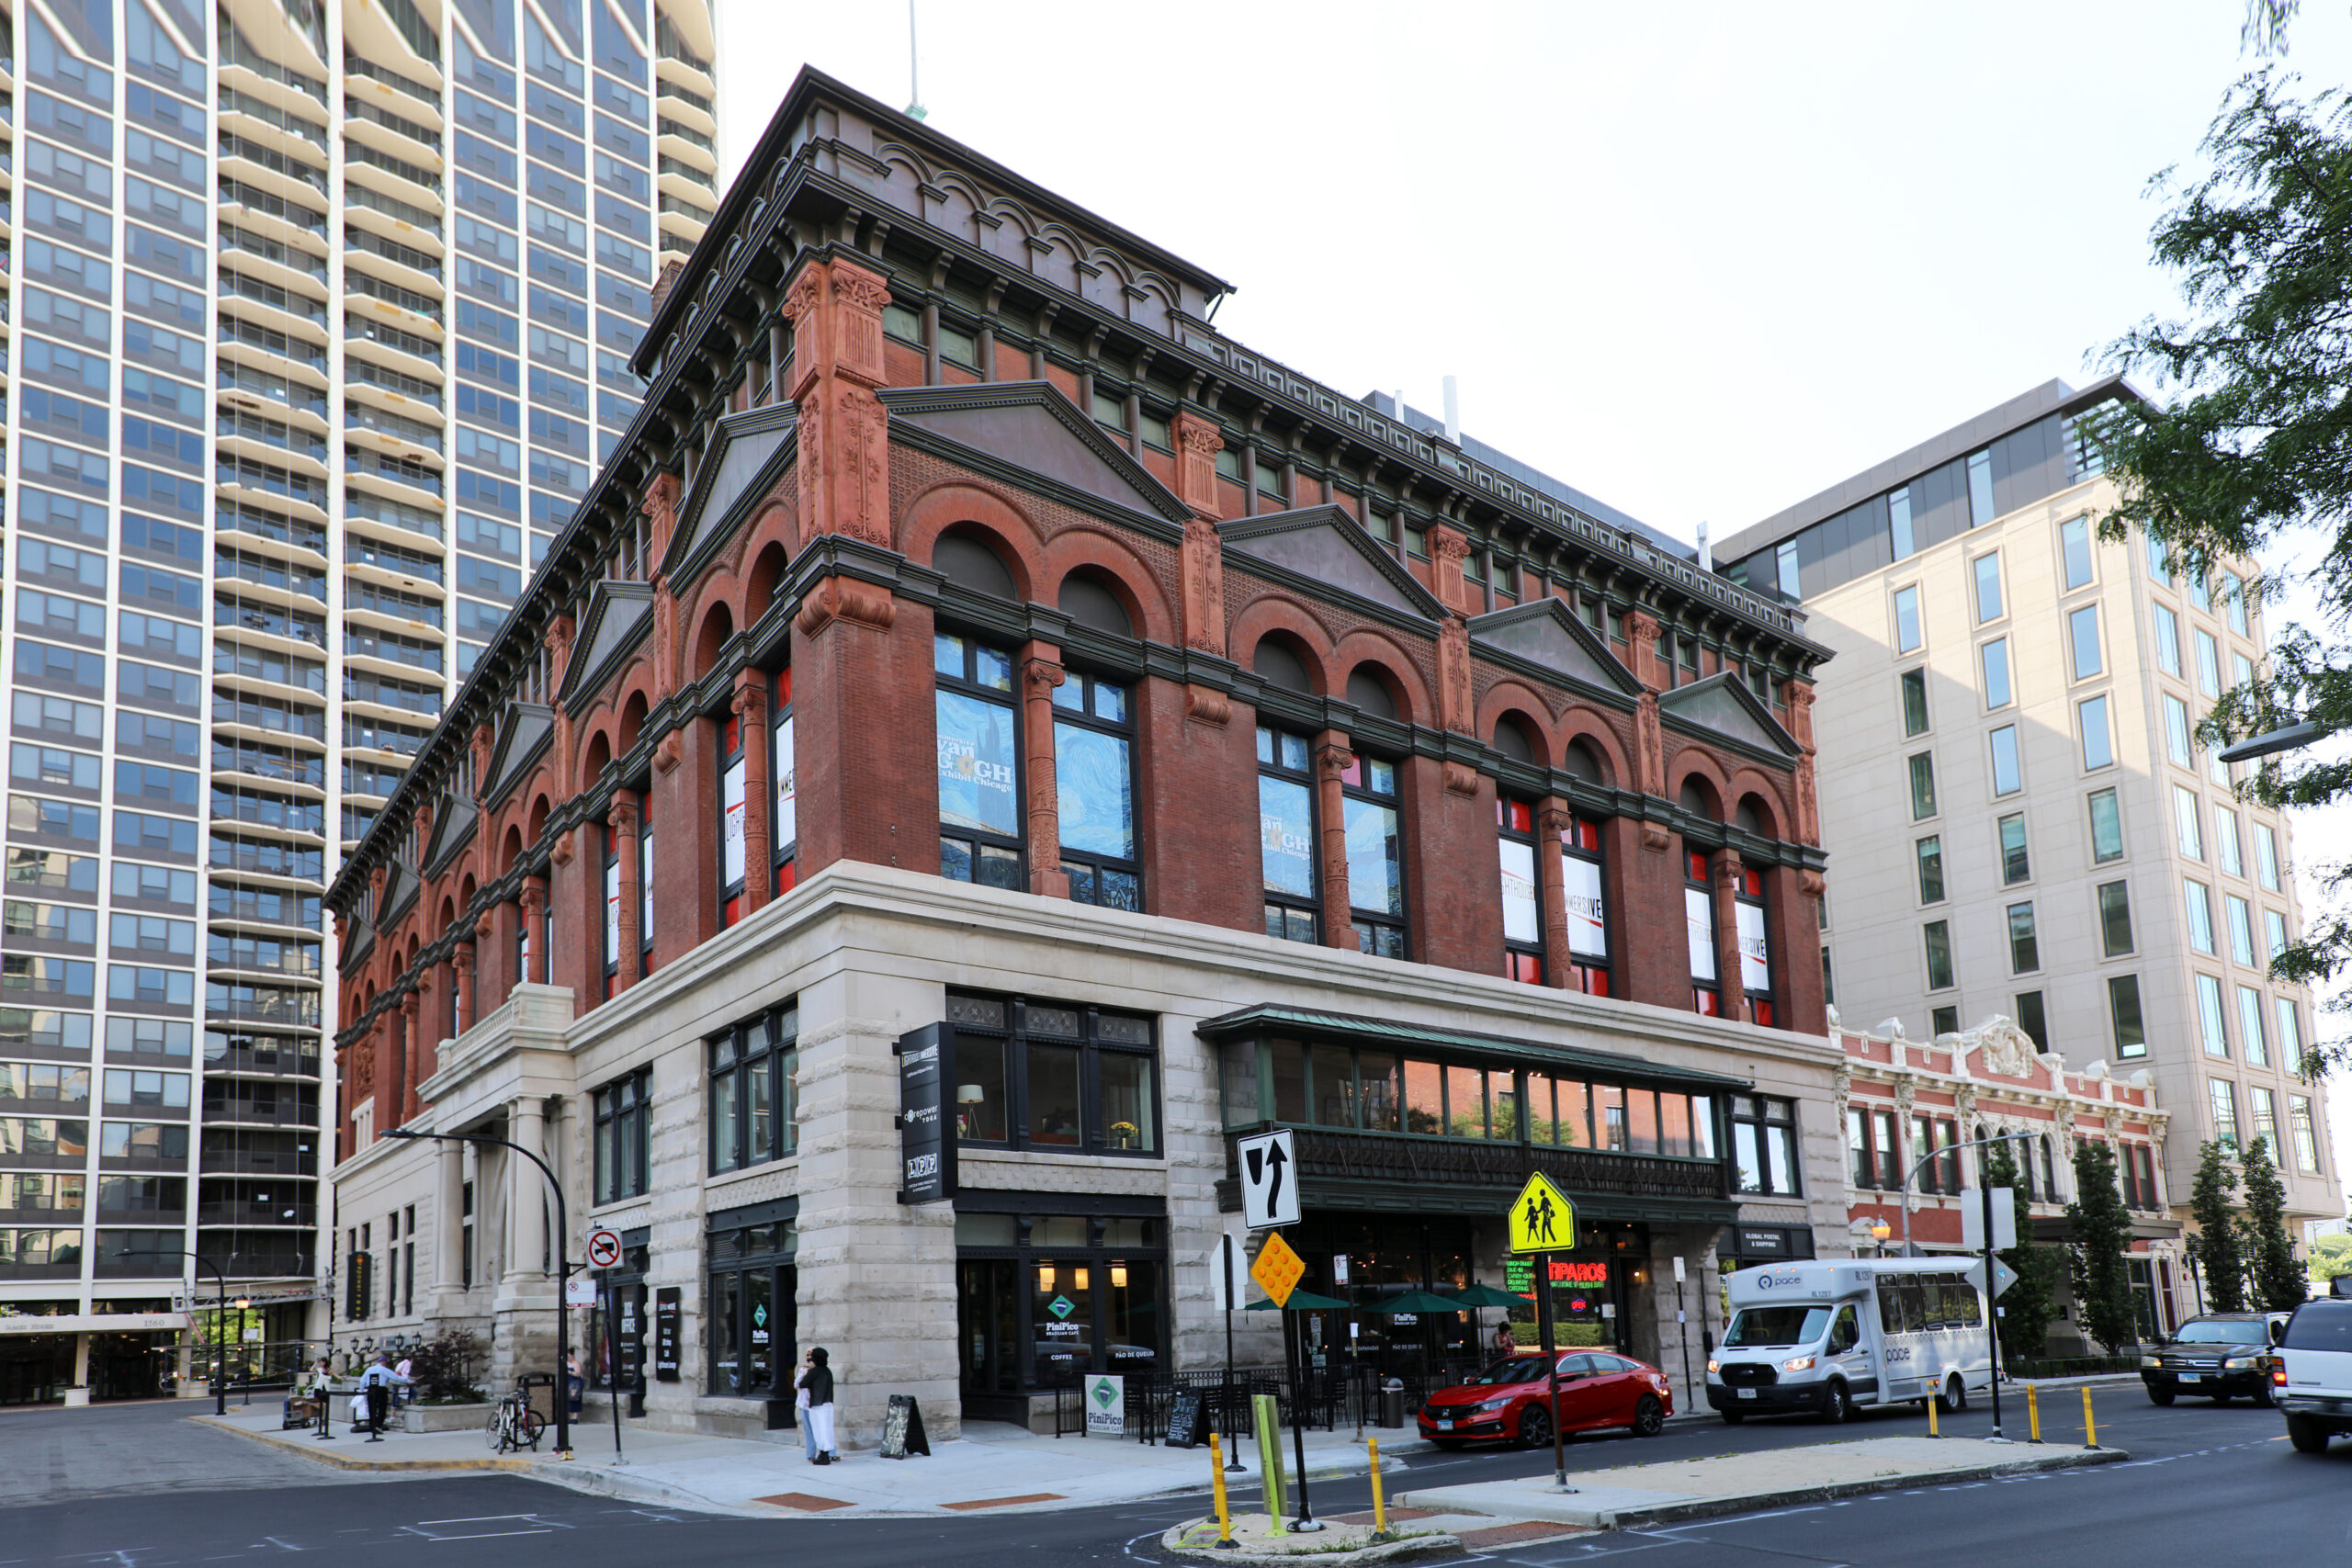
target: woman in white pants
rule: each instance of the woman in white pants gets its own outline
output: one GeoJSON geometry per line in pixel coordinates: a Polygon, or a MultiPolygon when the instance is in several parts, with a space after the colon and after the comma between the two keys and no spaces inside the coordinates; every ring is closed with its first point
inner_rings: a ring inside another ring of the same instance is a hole
{"type": "Polygon", "coordinates": [[[803,1435],[805,1458],[811,1462],[815,1461],[819,1452],[813,1423],[810,1418],[809,1396],[807,1381],[815,1365],[815,1353],[812,1348],[794,1376],[796,1418],[803,1435]]]}
{"type": "Polygon", "coordinates": [[[834,1427],[835,1417],[834,1378],[828,1363],[828,1353],[820,1347],[808,1352],[808,1365],[801,1379],[802,1393],[808,1401],[805,1447],[813,1450],[812,1462],[824,1466],[838,1461],[834,1427]]]}

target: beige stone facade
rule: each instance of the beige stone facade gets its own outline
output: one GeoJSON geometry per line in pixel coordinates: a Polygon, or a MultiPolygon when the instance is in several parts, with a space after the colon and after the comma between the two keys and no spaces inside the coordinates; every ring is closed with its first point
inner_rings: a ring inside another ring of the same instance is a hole
{"type": "MultiPolygon", "coordinates": [[[[489,1131],[540,1145],[566,1181],[571,1222],[563,1249],[576,1263],[592,1225],[644,1240],[646,1285],[681,1292],[679,1381],[648,1381],[645,1418],[665,1427],[752,1433],[769,1421],[764,1399],[713,1393],[706,1319],[711,1215],[794,1205],[797,1345],[828,1347],[842,1389],[844,1441],[873,1442],[890,1393],[917,1395],[934,1436],[959,1429],[958,1220],[1006,1193],[1080,1214],[1113,1203],[1165,1216],[1164,1368],[1221,1366],[1224,1318],[1211,1307],[1210,1261],[1236,1216],[1218,1190],[1228,1167],[1217,1058],[1194,1026],[1248,1006],[1283,1007],[1499,1037],[1529,1050],[1626,1057],[1628,1069],[1710,1072],[1794,1102],[1802,1198],[1739,1201],[1736,1230],[1786,1226],[1826,1256],[1846,1250],[1842,1140],[1831,1097],[1838,1054],[1826,1040],[1432,967],[1404,968],[1361,955],[842,862],[576,1021],[565,989],[530,986],[439,1051],[440,1069],[419,1088],[430,1107],[410,1125],[425,1132],[489,1131]],[[900,1204],[897,1040],[943,1018],[951,988],[1128,1011],[1155,1022],[1163,1151],[1157,1158],[967,1149],[956,1204],[900,1204]],[[711,1174],[709,1039],[737,1021],[789,1000],[797,1003],[797,1153],[745,1170],[711,1174]],[[650,1068],[649,1191],[608,1204],[592,1202],[595,1090],[650,1068]]],[[[345,1160],[335,1177],[344,1227],[414,1209],[421,1235],[415,1309],[351,1326],[362,1339],[430,1335],[447,1325],[471,1325],[495,1344],[492,1376],[550,1360],[556,1285],[543,1269],[542,1180],[497,1150],[380,1139],[345,1160]],[[463,1282],[467,1181],[472,1182],[473,1283],[463,1282]]],[[[1680,1373],[1671,1258],[1682,1255],[1695,1281],[1717,1264],[1719,1224],[1627,1224],[1646,1248],[1627,1271],[1625,1345],[1680,1373]]],[[[1476,1227],[1475,1277],[1502,1286],[1500,1201],[1476,1227]]],[[[1271,1364],[1281,1354],[1270,1314],[1242,1314],[1238,1359],[1271,1364]]],[[[1693,1358],[1705,1312],[1695,1301],[1688,1323],[1693,1358]]],[[[573,1310],[574,1343],[589,1342],[588,1311],[573,1310]]],[[[1374,1217],[1376,1224],[1411,1224],[1410,1212],[1374,1217]]]]}

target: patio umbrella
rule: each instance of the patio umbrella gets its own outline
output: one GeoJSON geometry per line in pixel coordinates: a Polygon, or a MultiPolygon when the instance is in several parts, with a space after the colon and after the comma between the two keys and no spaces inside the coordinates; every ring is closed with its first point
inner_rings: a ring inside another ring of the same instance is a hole
{"type": "Polygon", "coordinates": [[[1449,1292],[1456,1303],[1471,1311],[1473,1316],[1474,1337],[1483,1347],[1483,1322],[1479,1315],[1481,1309],[1487,1307],[1511,1307],[1524,1303],[1527,1298],[1482,1283],[1475,1283],[1463,1289],[1449,1292]]]}
{"type": "Polygon", "coordinates": [[[1270,1299],[1261,1299],[1249,1304],[1245,1310],[1257,1311],[1270,1311],[1280,1310],[1297,1312],[1329,1310],[1346,1310],[1348,1303],[1303,1290],[1294,1290],[1285,1306],[1278,1310],[1270,1299]]]}
{"type": "MultiPolygon", "coordinates": [[[[1358,1309],[1369,1314],[1386,1315],[1412,1314],[1426,1319],[1434,1314],[1454,1314],[1466,1310],[1460,1302],[1425,1291],[1414,1291],[1365,1304],[1358,1309]]],[[[1437,1359],[1436,1341],[1432,1325],[1424,1325],[1424,1350],[1433,1366],[1437,1359]]]]}

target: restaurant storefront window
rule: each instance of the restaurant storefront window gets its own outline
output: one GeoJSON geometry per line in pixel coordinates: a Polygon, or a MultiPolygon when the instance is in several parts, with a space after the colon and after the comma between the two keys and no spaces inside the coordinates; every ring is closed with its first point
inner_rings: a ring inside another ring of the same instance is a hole
{"type": "Polygon", "coordinates": [[[797,1200],[716,1213],[710,1218],[707,1239],[708,1293],[707,1301],[707,1391],[710,1394],[755,1398],[790,1398],[792,1369],[797,1365],[797,1200]]]}

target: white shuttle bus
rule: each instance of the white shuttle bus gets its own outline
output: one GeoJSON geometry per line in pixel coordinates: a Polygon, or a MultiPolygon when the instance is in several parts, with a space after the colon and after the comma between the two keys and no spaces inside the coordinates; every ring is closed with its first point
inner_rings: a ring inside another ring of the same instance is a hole
{"type": "Polygon", "coordinates": [[[1826,1259],[1750,1268],[1727,1276],[1731,1321],[1707,1367],[1707,1400],[1731,1424],[1750,1415],[1808,1411],[1842,1422],[1856,1407],[1936,1399],[1945,1411],[1964,1408],[1969,1393],[1988,1390],[1992,1373],[1977,1260],[1962,1257],[1876,1259],[1826,1259]]]}

